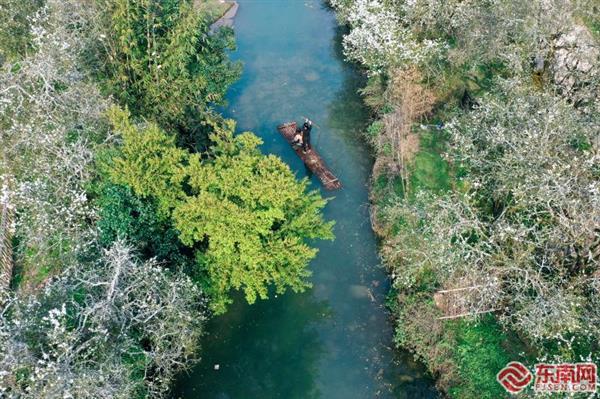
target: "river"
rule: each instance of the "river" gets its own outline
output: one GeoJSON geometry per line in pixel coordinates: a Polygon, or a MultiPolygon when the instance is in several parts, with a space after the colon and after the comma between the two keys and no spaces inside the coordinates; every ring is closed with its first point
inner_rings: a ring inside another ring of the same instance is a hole
{"type": "MultiPolygon", "coordinates": [[[[333,198],[325,210],[326,220],[335,220],[335,242],[316,242],[320,252],[311,264],[313,289],[301,294],[290,293],[248,305],[239,297],[226,314],[212,319],[207,326],[207,334],[201,343],[202,361],[179,380],[174,393],[175,398],[229,399],[312,398],[343,399],[400,398],[432,398],[437,396],[430,379],[408,353],[400,353],[392,348],[393,329],[383,304],[389,285],[377,255],[377,243],[369,224],[368,183],[372,162],[368,149],[360,137],[369,118],[357,91],[365,81],[352,65],[344,62],[340,44],[343,31],[337,24],[333,13],[319,0],[238,0],[240,4],[235,26],[238,49],[231,57],[244,63],[243,77],[229,90],[225,115],[238,121],[238,131],[252,130],[264,140],[263,152],[279,155],[301,177],[307,176],[306,168],[276,130],[278,124],[308,116],[317,123],[312,136],[313,144],[344,185],[342,191],[322,193],[333,198]]],[[[321,189],[317,178],[310,176],[312,188],[321,189]]]]}

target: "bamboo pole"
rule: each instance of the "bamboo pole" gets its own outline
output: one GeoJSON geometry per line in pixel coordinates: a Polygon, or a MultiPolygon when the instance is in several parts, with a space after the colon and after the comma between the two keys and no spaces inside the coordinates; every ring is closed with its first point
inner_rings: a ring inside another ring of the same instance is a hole
{"type": "Polygon", "coordinates": [[[7,202],[0,202],[0,291],[6,290],[10,287],[10,283],[12,279],[13,266],[12,253],[12,235],[10,228],[12,221],[12,212],[7,202]]]}
{"type": "Polygon", "coordinates": [[[495,311],[498,309],[488,309],[490,310],[486,310],[474,312],[469,312],[456,315],[448,316],[438,317],[438,320],[443,320],[461,318],[461,317],[478,315],[479,314],[490,313],[495,311]]]}

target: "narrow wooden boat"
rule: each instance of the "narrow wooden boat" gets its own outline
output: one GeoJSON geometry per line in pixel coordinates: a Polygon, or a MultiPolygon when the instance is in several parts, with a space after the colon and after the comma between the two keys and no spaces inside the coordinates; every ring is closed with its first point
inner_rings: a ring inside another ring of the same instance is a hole
{"type": "Polygon", "coordinates": [[[341,189],[342,185],[338,178],[328,169],[323,159],[319,156],[314,147],[306,153],[303,152],[302,148],[293,144],[295,134],[297,126],[296,122],[289,122],[276,127],[280,133],[292,147],[296,153],[305,164],[320,180],[325,188],[329,190],[341,189]]]}

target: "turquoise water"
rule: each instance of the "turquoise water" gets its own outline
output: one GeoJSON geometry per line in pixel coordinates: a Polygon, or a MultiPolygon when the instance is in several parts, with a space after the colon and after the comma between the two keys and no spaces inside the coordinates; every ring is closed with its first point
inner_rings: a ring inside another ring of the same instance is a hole
{"type": "MultiPolygon", "coordinates": [[[[302,163],[275,130],[279,123],[308,116],[318,124],[313,131],[313,144],[344,185],[341,191],[322,193],[334,197],[325,209],[326,219],[336,221],[335,242],[317,242],[320,253],[311,264],[313,288],[304,294],[289,293],[251,306],[238,299],[225,315],[212,319],[207,326],[207,336],[202,340],[201,362],[179,381],[173,396],[184,398],[230,399],[311,398],[421,398],[438,397],[430,380],[408,354],[398,354],[392,347],[392,327],[383,304],[389,284],[377,256],[376,240],[370,228],[368,208],[368,183],[372,160],[360,136],[368,120],[368,114],[357,93],[363,82],[360,74],[342,59],[340,42],[342,33],[332,12],[319,1],[241,0],[235,26],[238,50],[231,55],[244,63],[243,77],[230,89],[226,114],[238,121],[238,131],[251,130],[264,139],[263,151],[281,156],[301,178],[308,175],[302,163]]],[[[313,187],[321,189],[316,177],[311,177],[313,187]]]]}

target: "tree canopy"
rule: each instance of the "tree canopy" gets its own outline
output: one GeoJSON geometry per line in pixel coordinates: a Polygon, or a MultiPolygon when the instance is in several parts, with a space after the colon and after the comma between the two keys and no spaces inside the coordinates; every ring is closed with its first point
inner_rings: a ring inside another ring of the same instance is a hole
{"type": "Polygon", "coordinates": [[[322,221],[321,210],[325,202],[316,192],[306,192],[307,181],[298,182],[288,167],[275,157],[260,154],[260,140],[248,133],[234,136],[232,122],[223,121],[212,105],[222,103],[227,86],[239,76],[240,66],[229,61],[226,50],[233,48],[233,34],[228,27],[209,34],[209,26],[224,5],[216,0],[197,2],[189,0],[44,0],[24,1],[8,0],[0,5],[0,202],[14,215],[0,235],[13,237],[11,264],[15,271],[11,288],[0,293],[0,396],[31,398],[58,397],[131,398],[165,396],[177,372],[192,362],[209,304],[216,312],[224,312],[231,289],[243,289],[249,301],[267,297],[268,288],[300,290],[307,286],[307,264],[316,252],[305,240],[331,236],[331,225],[322,221]],[[115,104],[132,111],[121,111],[115,104]]]}
{"type": "Polygon", "coordinates": [[[102,39],[102,66],[110,92],[117,97],[123,106],[127,106],[134,115],[154,120],[163,128],[176,129],[189,133],[198,129],[202,120],[211,113],[210,104],[222,104],[226,89],[239,77],[240,67],[229,60],[225,50],[235,47],[231,29],[223,29],[209,36],[210,17],[191,1],[159,0],[101,0],[103,12],[102,24],[112,33],[102,39]]]}
{"type": "Polygon", "coordinates": [[[597,361],[600,282],[599,187],[600,66],[598,2],[593,0],[472,1],[452,0],[329,0],[350,30],[343,40],[345,56],[365,66],[370,79],[362,93],[378,118],[367,131],[376,153],[373,181],[373,224],[382,237],[382,256],[391,273],[396,291],[394,309],[397,320],[396,342],[416,353],[439,378],[438,387],[452,398],[495,398],[504,395],[500,384],[490,383],[507,358],[531,365],[551,359],[557,362],[597,361]],[[498,335],[511,336],[511,349],[499,344],[498,335]]]}
{"type": "Polygon", "coordinates": [[[80,263],[69,268],[48,282],[39,295],[15,294],[1,297],[3,305],[0,322],[0,395],[33,399],[63,397],[86,398],[114,398],[159,397],[165,394],[174,375],[193,354],[198,344],[202,324],[206,317],[201,293],[190,279],[184,273],[172,273],[151,260],[140,263],[130,247],[118,240],[91,264],[80,263]]]}
{"type": "Polygon", "coordinates": [[[276,156],[263,156],[259,151],[260,139],[251,133],[233,134],[234,125],[233,121],[213,122],[212,146],[204,156],[175,147],[174,139],[153,123],[133,124],[127,111],[112,107],[110,117],[115,129],[122,136],[122,146],[107,168],[113,183],[130,187],[137,196],[152,198],[158,202],[161,214],[170,219],[183,244],[195,250],[197,267],[196,276],[212,299],[211,306],[216,312],[222,312],[231,300],[229,296],[230,289],[241,289],[250,303],[259,298],[267,298],[269,286],[273,285],[278,293],[289,289],[300,291],[309,286],[307,265],[317,252],[306,243],[305,239],[332,238],[331,224],[323,221],[321,211],[326,202],[315,192],[307,192],[307,181],[298,182],[289,167],[276,156]]]}

